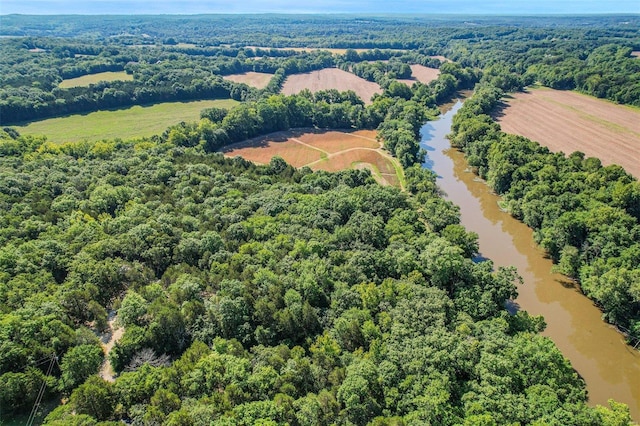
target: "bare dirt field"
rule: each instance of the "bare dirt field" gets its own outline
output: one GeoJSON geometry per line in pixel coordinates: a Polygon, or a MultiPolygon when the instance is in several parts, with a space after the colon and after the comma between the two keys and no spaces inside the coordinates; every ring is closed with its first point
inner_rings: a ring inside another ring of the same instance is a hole
{"type": "Polygon", "coordinates": [[[225,79],[234,82],[239,83],[243,83],[256,88],[261,89],[266,87],[273,76],[273,74],[264,73],[256,72],[245,72],[247,73],[229,75],[222,77],[225,79]]]}
{"type": "Polygon", "coordinates": [[[631,57],[632,56],[639,58],[640,58],[640,51],[632,51],[631,53],[631,57]]]}
{"type": "Polygon", "coordinates": [[[262,164],[267,164],[273,156],[279,156],[292,165],[296,167],[308,166],[314,170],[336,171],[348,169],[367,169],[371,171],[374,178],[383,185],[391,185],[401,188],[403,180],[402,169],[395,159],[381,148],[381,143],[375,139],[376,132],[364,130],[358,131],[329,131],[314,129],[298,129],[285,132],[279,132],[246,141],[223,148],[222,152],[229,157],[240,156],[248,160],[262,164]]]}
{"type": "Polygon", "coordinates": [[[287,95],[296,94],[306,88],[312,92],[316,92],[321,90],[336,89],[340,91],[352,90],[367,104],[371,103],[370,99],[376,93],[382,93],[382,90],[378,84],[367,81],[348,72],[335,68],[328,68],[307,73],[290,75],[283,84],[282,93],[287,95]]]}
{"type": "Polygon", "coordinates": [[[570,91],[564,91],[542,88],[522,93],[518,93],[506,99],[504,107],[496,113],[495,117],[500,124],[504,132],[522,135],[538,142],[556,152],[561,151],[567,154],[577,151],[583,152],[588,156],[599,158],[604,165],[617,164],[636,177],[640,179],[640,109],[615,104],[611,102],[570,91]]]}
{"type": "Polygon", "coordinates": [[[295,136],[302,135],[303,132],[279,132],[252,139],[224,147],[221,151],[227,156],[231,157],[240,156],[250,161],[260,164],[268,164],[272,157],[279,156],[295,167],[301,167],[307,164],[321,159],[323,154],[321,150],[312,147],[312,146],[301,143],[295,140],[295,136]]]}
{"type": "Polygon", "coordinates": [[[424,84],[427,84],[434,80],[436,80],[440,74],[440,69],[426,67],[422,65],[415,64],[410,66],[412,71],[412,79],[399,79],[398,81],[402,82],[410,86],[417,81],[418,81],[424,84]]]}
{"type": "MultiPolygon", "coordinates": [[[[309,167],[315,170],[336,171],[347,169],[363,164],[375,166],[374,171],[378,171],[382,174],[395,175],[395,171],[393,165],[388,158],[384,156],[379,152],[375,150],[349,150],[343,152],[337,153],[332,157],[320,161],[310,165],[309,167]]],[[[357,167],[360,168],[369,168],[367,167],[357,167]]]]}
{"type": "Polygon", "coordinates": [[[366,148],[375,149],[379,148],[379,143],[375,138],[375,133],[372,138],[370,134],[376,132],[370,131],[363,131],[349,132],[313,130],[298,138],[301,142],[331,154],[350,149],[359,148],[366,148]]]}

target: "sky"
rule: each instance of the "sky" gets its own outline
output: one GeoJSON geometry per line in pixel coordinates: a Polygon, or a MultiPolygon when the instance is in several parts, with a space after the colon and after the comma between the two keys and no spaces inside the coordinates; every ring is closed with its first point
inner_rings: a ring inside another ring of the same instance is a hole
{"type": "Polygon", "coordinates": [[[224,13],[311,13],[414,14],[418,13],[433,14],[567,14],[640,13],[640,0],[421,0],[417,1],[403,0],[398,1],[386,0],[331,0],[327,1],[311,0],[127,0],[0,0],[0,14],[171,14],[224,13]]]}

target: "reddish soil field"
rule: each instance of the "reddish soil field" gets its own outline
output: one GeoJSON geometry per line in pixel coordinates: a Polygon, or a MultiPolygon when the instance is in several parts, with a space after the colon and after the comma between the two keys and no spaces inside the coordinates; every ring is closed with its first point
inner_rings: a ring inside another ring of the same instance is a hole
{"type": "Polygon", "coordinates": [[[371,150],[352,150],[340,153],[324,161],[320,161],[309,166],[315,170],[338,171],[352,168],[354,164],[363,163],[367,163],[375,166],[380,173],[384,175],[389,174],[395,174],[395,170],[390,160],[378,152],[371,150]]]}
{"type": "Polygon", "coordinates": [[[335,153],[349,149],[362,148],[377,149],[380,145],[376,139],[360,134],[360,132],[351,132],[347,133],[335,131],[323,131],[315,130],[297,138],[298,141],[322,150],[328,153],[335,153]]]}
{"type": "Polygon", "coordinates": [[[238,83],[243,83],[256,88],[260,89],[265,88],[273,76],[273,74],[254,72],[245,72],[247,73],[229,75],[222,78],[238,83]]]}
{"type": "Polygon", "coordinates": [[[340,91],[352,90],[367,104],[371,103],[370,99],[376,93],[382,93],[382,90],[378,84],[367,81],[348,72],[335,68],[328,68],[326,69],[300,74],[295,74],[288,77],[283,84],[282,93],[287,95],[296,94],[306,88],[312,92],[316,92],[321,90],[336,89],[340,91]]]}
{"type": "Polygon", "coordinates": [[[261,164],[268,164],[273,156],[279,156],[292,165],[296,167],[308,166],[314,170],[336,171],[354,168],[371,170],[374,177],[380,184],[401,187],[401,183],[393,163],[394,159],[381,149],[381,144],[375,139],[376,131],[364,130],[351,132],[333,131],[326,131],[315,129],[298,129],[285,132],[278,132],[225,147],[221,151],[228,157],[240,156],[250,161],[261,164]]]}
{"type": "Polygon", "coordinates": [[[323,152],[295,141],[291,137],[291,132],[280,132],[252,139],[224,147],[221,151],[227,156],[231,157],[240,156],[250,161],[261,164],[268,164],[272,157],[279,156],[295,167],[301,167],[307,164],[322,159],[323,152]]]}
{"type": "Polygon", "coordinates": [[[506,100],[504,109],[495,113],[495,117],[505,132],[521,135],[536,141],[556,152],[561,151],[567,154],[577,151],[583,152],[588,156],[599,158],[604,165],[617,164],[636,177],[640,179],[640,109],[619,105],[603,100],[569,91],[559,91],[545,88],[517,94],[506,100]]]}
{"type": "Polygon", "coordinates": [[[431,68],[420,65],[415,64],[410,66],[412,71],[412,79],[399,79],[398,81],[402,82],[410,86],[417,81],[426,84],[438,78],[440,71],[439,69],[431,68]]]}

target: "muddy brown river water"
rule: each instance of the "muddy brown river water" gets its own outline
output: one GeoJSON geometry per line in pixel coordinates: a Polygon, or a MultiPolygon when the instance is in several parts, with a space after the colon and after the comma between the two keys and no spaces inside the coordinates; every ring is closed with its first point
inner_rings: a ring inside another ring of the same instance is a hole
{"type": "Polygon", "coordinates": [[[533,241],[532,230],[500,209],[497,203],[499,199],[490,189],[471,172],[462,153],[451,148],[445,136],[450,132],[452,117],[462,105],[462,101],[458,101],[448,107],[438,120],[427,123],[422,129],[422,147],[429,152],[422,167],[428,167],[438,175],[438,185],[446,194],[446,198],[460,206],[462,224],[469,230],[478,233],[481,256],[492,260],[496,266],[516,266],[525,283],[518,288],[519,295],[514,305],[534,315],[543,315],[547,324],[544,335],[550,337],[586,382],[590,404],[607,405],[607,400],[611,398],[629,405],[632,417],[636,422],[640,421],[640,352],[626,345],[623,336],[602,320],[600,310],[570,282],[561,275],[551,273],[552,263],[533,241]]]}

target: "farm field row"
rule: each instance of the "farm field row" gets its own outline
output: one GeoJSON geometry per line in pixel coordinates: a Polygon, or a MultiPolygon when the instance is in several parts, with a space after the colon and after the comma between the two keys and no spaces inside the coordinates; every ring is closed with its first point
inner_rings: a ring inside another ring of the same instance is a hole
{"type": "Polygon", "coordinates": [[[262,89],[266,87],[273,76],[273,74],[257,72],[248,72],[240,74],[234,74],[225,76],[224,79],[237,83],[243,83],[255,88],[262,89]]]}
{"type": "Polygon", "coordinates": [[[183,122],[197,121],[201,110],[206,108],[215,107],[229,108],[237,104],[237,101],[226,99],[224,100],[211,100],[187,102],[171,102],[112,110],[105,110],[84,114],[79,114],[43,120],[17,126],[12,126],[22,134],[47,135],[48,140],[58,143],[80,141],[84,140],[93,141],[117,138],[125,139],[139,137],[149,137],[164,132],[168,126],[183,122]]]}
{"type": "Polygon", "coordinates": [[[322,90],[335,89],[339,91],[353,90],[366,104],[370,104],[372,96],[377,93],[382,93],[380,86],[376,83],[368,81],[346,71],[341,70],[337,68],[326,68],[321,70],[300,74],[296,74],[288,76],[283,85],[281,92],[286,95],[296,94],[305,89],[315,92],[322,90]]]}
{"type": "Polygon", "coordinates": [[[410,86],[417,81],[418,81],[424,84],[427,84],[434,80],[436,80],[440,74],[440,69],[432,68],[417,64],[410,65],[412,72],[412,79],[400,79],[398,80],[410,86]]]}
{"type": "Polygon", "coordinates": [[[403,176],[401,167],[394,158],[382,150],[380,142],[375,139],[376,131],[364,130],[350,132],[340,131],[326,131],[314,129],[297,129],[284,132],[279,132],[256,138],[228,146],[222,149],[225,156],[232,157],[239,156],[259,164],[266,164],[275,156],[279,156],[295,167],[307,166],[314,170],[336,171],[348,169],[369,169],[380,184],[402,187],[403,176]]]}
{"type": "Polygon", "coordinates": [[[569,154],[575,151],[580,151],[591,157],[599,158],[604,165],[617,164],[636,177],[640,179],[640,109],[621,105],[571,91],[562,91],[544,88],[536,88],[507,98],[501,110],[495,113],[495,117],[504,132],[521,135],[538,142],[556,152],[560,151],[569,154]]]}

